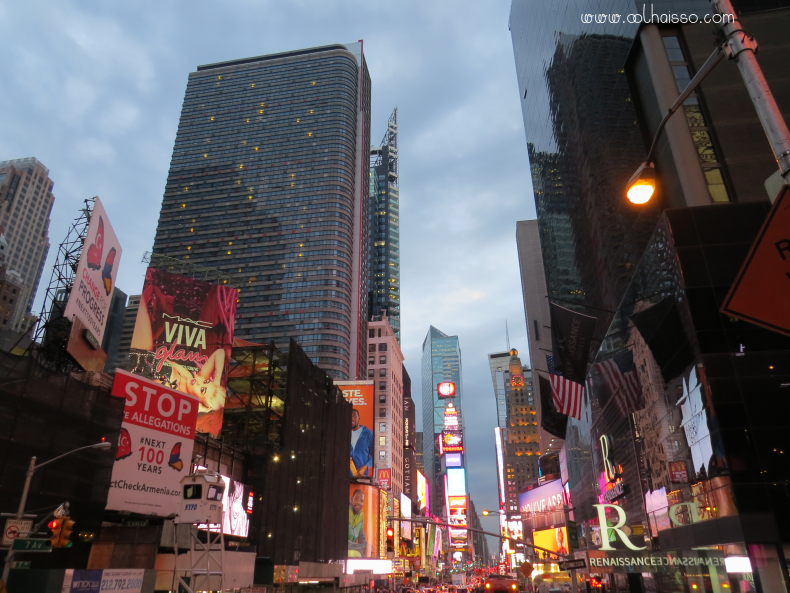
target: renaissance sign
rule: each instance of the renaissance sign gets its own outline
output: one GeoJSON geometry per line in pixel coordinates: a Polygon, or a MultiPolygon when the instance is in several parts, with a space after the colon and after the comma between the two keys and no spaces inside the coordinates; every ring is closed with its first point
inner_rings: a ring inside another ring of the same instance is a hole
{"type": "Polygon", "coordinates": [[[593,572],[663,572],[681,570],[687,573],[694,572],[695,566],[701,572],[707,573],[711,567],[724,569],[725,565],[723,553],[717,550],[674,550],[661,553],[630,553],[624,551],[613,553],[591,550],[588,551],[589,559],[589,569],[593,572]]]}

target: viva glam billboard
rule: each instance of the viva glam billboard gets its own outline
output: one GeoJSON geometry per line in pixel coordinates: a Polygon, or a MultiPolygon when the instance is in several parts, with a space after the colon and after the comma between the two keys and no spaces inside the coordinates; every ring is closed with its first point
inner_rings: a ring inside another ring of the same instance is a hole
{"type": "Polygon", "coordinates": [[[199,403],[196,430],[217,436],[221,428],[226,399],[227,365],[232,347],[238,291],[234,288],[174,274],[152,267],[147,271],[132,340],[128,371],[195,397],[199,403]]]}

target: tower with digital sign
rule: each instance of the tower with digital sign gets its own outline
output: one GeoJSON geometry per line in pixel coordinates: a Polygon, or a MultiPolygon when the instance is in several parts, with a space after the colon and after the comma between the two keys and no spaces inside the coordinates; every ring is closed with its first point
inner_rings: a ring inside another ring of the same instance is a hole
{"type": "Polygon", "coordinates": [[[463,442],[463,390],[461,380],[461,351],[458,337],[447,335],[431,325],[423,344],[421,366],[421,378],[423,409],[423,456],[424,472],[431,489],[431,507],[437,515],[445,513],[446,506],[444,477],[440,444],[445,428],[445,411],[450,401],[457,413],[458,433],[463,442]]]}

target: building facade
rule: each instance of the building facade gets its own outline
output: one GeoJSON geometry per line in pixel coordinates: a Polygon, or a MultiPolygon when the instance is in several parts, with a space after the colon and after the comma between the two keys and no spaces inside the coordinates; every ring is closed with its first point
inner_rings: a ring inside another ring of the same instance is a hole
{"type": "Polygon", "coordinates": [[[374,462],[377,469],[391,468],[391,494],[396,499],[404,490],[404,470],[403,466],[404,444],[404,423],[403,366],[403,356],[393,329],[386,314],[372,316],[368,324],[368,379],[374,381],[375,391],[374,422],[376,426],[374,442],[374,462]]]}
{"type": "Polygon", "coordinates": [[[496,403],[497,415],[497,427],[504,429],[507,425],[507,396],[505,384],[505,375],[509,370],[509,362],[510,356],[509,352],[501,352],[499,353],[490,353],[488,357],[496,403]]]}
{"type": "Polygon", "coordinates": [[[369,204],[369,255],[370,259],[368,289],[370,315],[377,315],[386,310],[392,328],[400,344],[400,259],[399,236],[399,188],[397,107],[388,120],[387,131],[380,145],[371,149],[369,204]]]}
{"type": "Polygon", "coordinates": [[[125,368],[130,352],[132,339],[141,297],[141,295],[132,295],[128,297],[128,301],[124,311],[121,330],[117,348],[112,354],[108,351],[108,357],[104,372],[113,372],[117,368],[125,368]]]}
{"type": "Polygon", "coordinates": [[[116,287],[114,287],[110,304],[105,331],[102,341],[102,348],[107,356],[107,362],[104,369],[113,369],[117,367],[109,367],[110,361],[116,359],[119,351],[123,334],[126,309],[127,295],[122,291],[116,287]]]}
{"type": "Polygon", "coordinates": [[[411,396],[411,381],[404,365],[402,370],[403,382],[403,436],[403,493],[413,501],[417,501],[416,490],[416,480],[417,462],[416,453],[418,434],[416,430],[416,410],[415,403],[411,396]]]}
{"type": "Polygon", "coordinates": [[[430,485],[431,509],[443,509],[445,505],[444,487],[438,442],[438,438],[444,429],[445,399],[439,397],[437,390],[439,383],[448,382],[455,384],[455,395],[453,401],[458,411],[458,424],[463,434],[463,392],[461,368],[461,351],[458,337],[447,335],[431,325],[422,346],[421,374],[423,434],[423,456],[424,474],[430,485]]]}
{"type": "Polygon", "coordinates": [[[34,157],[0,162],[0,193],[4,198],[0,208],[0,220],[7,242],[7,271],[18,273],[21,284],[16,308],[8,329],[23,332],[29,328],[32,321],[32,307],[50,245],[48,234],[51,213],[55,198],[52,192],[54,183],[49,177],[49,170],[34,157]]]}
{"type": "Polygon", "coordinates": [[[369,147],[370,79],[360,43],[327,46],[200,66],[189,77],[154,244],[153,252],[236,275],[244,282],[239,294],[236,335],[245,340],[288,347],[288,339],[293,336],[312,360],[336,379],[363,378],[366,374],[367,324],[369,147]]]}
{"type": "Polygon", "coordinates": [[[517,221],[516,237],[523,298],[529,346],[530,366],[535,374],[533,389],[535,393],[535,403],[537,410],[540,445],[540,450],[546,452],[551,450],[558,451],[562,448],[562,440],[542,429],[540,386],[537,373],[543,373],[546,377],[548,372],[546,354],[552,350],[550,313],[539,227],[537,220],[517,221]]]}

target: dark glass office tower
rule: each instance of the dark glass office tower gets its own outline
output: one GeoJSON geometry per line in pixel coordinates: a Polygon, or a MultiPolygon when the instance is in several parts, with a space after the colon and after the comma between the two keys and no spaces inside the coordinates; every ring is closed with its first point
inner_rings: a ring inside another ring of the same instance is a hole
{"type": "MultiPolygon", "coordinates": [[[[615,311],[661,212],[658,199],[647,208],[635,209],[623,199],[623,185],[642,161],[646,153],[623,66],[639,25],[627,22],[627,15],[641,13],[641,4],[631,0],[616,0],[604,8],[595,0],[571,0],[563,3],[512,0],[510,24],[542,246],[548,296],[558,304],[600,317],[596,337],[601,340],[612,317],[603,311],[615,311]],[[606,17],[607,22],[583,23],[584,14],[606,17]],[[619,22],[611,22],[613,13],[621,15],[619,22]]],[[[659,0],[651,3],[655,13],[708,14],[710,9],[708,0],[659,0]]]]}
{"type": "Polygon", "coordinates": [[[387,131],[380,145],[371,149],[370,157],[369,240],[370,265],[369,272],[369,311],[371,315],[380,315],[382,309],[386,309],[391,326],[400,345],[400,270],[399,225],[398,147],[397,107],[388,120],[387,131]]]}
{"type": "Polygon", "coordinates": [[[316,364],[338,379],[355,378],[364,372],[367,324],[369,129],[371,83],[360,43],[335,45],[200,66],[190,73],[154,244],[154,252],[237,275],[243,284],[239,294],[236,336],[254,342],[273,342],[285,349],[292,336],[316,364]]]}

